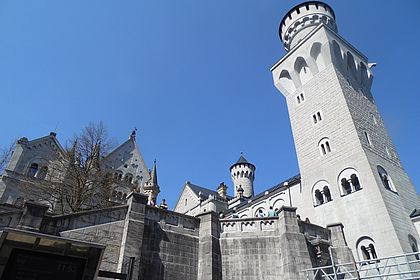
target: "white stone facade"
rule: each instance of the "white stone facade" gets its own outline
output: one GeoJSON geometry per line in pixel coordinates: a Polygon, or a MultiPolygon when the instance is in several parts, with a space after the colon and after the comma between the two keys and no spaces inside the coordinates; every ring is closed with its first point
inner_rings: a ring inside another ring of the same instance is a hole
{"type": "MultiPolygon", "coordinates": [[[[311,222],[325,226],[331,223],[342,222],[349,246],[355,250],[363,237],[368,237],[374,240],[378,256],[386,256],[412,252],[408,240],[409,234],[419,240],[419,236],[409,216],[412,211],[420,206],[420,200],[401,164],[391,140],[387,133],[370,91],[373,77],[366,57],[342,38],[326,24],[320,24],[304,36],[272,69],[274,83],[286,98],[293,132],[301,176],[302,190],[301,194],[293,200],[301,215],[309,218],[311,222]],[[326,201],[325,196],[318,195],[322,202],[316,200],[314,192],[319,187],[320,183],[328,188],[330,195],[330,201],[326,201]],[[379,170],[386,170],[386,177],[381,176],[379,170]],[[320,119],[317,112],[322,112],[320,119]]],[[[302,5],[299,9],[304,10],[307,15],[311,9],[302,5]]]]}

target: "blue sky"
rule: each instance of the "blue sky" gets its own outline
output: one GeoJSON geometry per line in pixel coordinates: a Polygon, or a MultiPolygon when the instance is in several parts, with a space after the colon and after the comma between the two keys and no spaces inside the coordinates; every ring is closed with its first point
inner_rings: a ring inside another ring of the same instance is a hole
{"type": "MultiPolygon", "coordinates": [[[[44,0],[32,1],[2,0],[0,4],[0,92],[2,123],[0,134],[0,146],[5,146],[13,139],[25,136],[31,139],[45,135],[55,130],[62,144],[89,123],[103,121],[112,137],[119,143],[125,141],[134,127],[138,128],[138,143],[149,168],[157,158],[161,198],[166,197],[172,208],[186,180],[213,189],[223,180],[231,187],[227,190],[232,193],[229,166],[237,160],[241,151],[257,167],[255,185],[257,193],[299,172],[285,100],[273,85],[269,68],[285,54],[278,36],[278,25],[285,13],[300,1],[270,0],[228,0],[196,1],[126,0],[68,1],[44,0]]],[[[420,31],[418,19],[420,8],[420,1],[405,1],[397,7],[394,1],[326,1],[335,10],[339,33],[377,65],[374,69],[375,78],[372,91],[405,168],[416,186],[420,188],[420,147],[418,139],[420,135],[420,101],[418,72],[420,31]]]]}

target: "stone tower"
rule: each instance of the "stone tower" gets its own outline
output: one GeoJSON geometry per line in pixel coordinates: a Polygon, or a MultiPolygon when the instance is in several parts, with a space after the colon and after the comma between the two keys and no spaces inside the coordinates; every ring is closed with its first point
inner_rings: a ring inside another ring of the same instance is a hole
{"type": "Polygon", "coordinates": [[[247,161],[244,157],[242,153],[237,162],[230,167],[230,170],[234,187],[234,197],[240,196],[241,192],[244,198],[252,197],[254,194],[253,184],[255,176],[255,166],[247,161]]]}
{"type": "Polygon", "coordinates": [[[419,243],[419,237],[409,216],[412,211],[420,206],[420,200],[408,176],[402,166],[371,93],[373,75],[367,58],[338,34],[334,13],[330,6],[321,2],[311,1],[299,5],[290,10],[280,23],[279,34],[286,50],[285,56],[271,68],[275,86],[286,98],[297,154],[302,183],[301,194],[301,203],[298,207],[299,214],[310,218],[311,222],[323,225],[339,222],[343,223],[348,243],[359,259],[363,259],[412,252],[409,240],[413,238],[419,243]]]}
{"type": "Polygon", "coordinates": [[[143,190],[144,194],[148,196],[149,201],[153,201],[153,202],[155,205],[157,201],[157,197],[160,192],[160,188],[158,184],[157,178],[156,161],[155,159],[154,164],[152,170],[148,173],[150,173],[150,178],[145,184],[143,188],[143,190]]]}

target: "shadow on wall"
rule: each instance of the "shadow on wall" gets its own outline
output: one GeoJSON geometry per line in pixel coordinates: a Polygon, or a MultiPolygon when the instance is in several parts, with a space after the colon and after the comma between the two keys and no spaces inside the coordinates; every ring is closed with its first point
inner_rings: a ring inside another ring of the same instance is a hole
{"type": "MultiPolygon", "coordinates": [[[[165,270],[168,271],[168,268],[165,269],[162,260],[160,256],[161,247],[161,243],[170,241],[165,231],[161,229],[159,223],[155,222],[150,222],[145,225],[144,237],[142,249],[141,253],[140,264],[139,279],[160,280],[165,279],[165,270]]],[[[174,275],[173,279],[176,279],[176,275],[174,275]]],[[[166,277],[166,279],[172,279],[169,277],[166,277]]]]}

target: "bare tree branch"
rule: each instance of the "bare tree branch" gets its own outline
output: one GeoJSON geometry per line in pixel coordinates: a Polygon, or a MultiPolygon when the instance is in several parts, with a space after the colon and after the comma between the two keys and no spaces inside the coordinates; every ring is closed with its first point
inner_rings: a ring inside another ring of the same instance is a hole
{"type": "Polygon", "coordinates": [[[1,149],[0,152],[0,174],[2,174],[12,155],[14,150],[16,141],[12,141],[8,146],[1,149]]]}
{"type": "Polygon", "coordinates": [[[34,199],[44,201],[49,204],[54,212],[61,214],[78,212],[79,211],[106,207],[110,205],[110,195],[115,185],[114,177],[104,168],[103,159],[113,146],[113,142],[109,140],[106,128],[102,123],[96,124],[91,123],[83,129],[81,133],[74,136],[73,141],[67,144],[64,155],[60,157],[45,159],[49,163],[48,168],[48,175],[42,180],[37,180],[37,178],[28,178],[23,186],[25,193],[34,199]]]}

